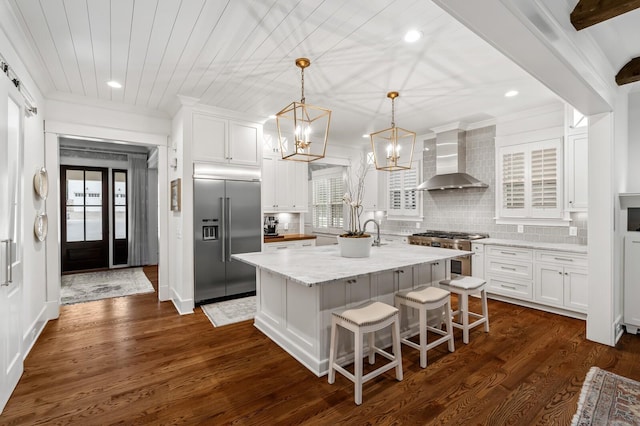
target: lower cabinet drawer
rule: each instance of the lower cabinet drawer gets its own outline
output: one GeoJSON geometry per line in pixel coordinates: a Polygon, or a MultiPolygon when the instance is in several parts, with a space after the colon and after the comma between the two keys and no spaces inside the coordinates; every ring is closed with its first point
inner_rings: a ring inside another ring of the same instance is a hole
{"type": "Polygon", "coordinates": [[[487,275],[487,292],[494,293],[521,299],[532,300],[533,298],[533,286],[531,281],[522,281],[507,279],[492,275],[487,275]]]}
{"type": "Polygon", "coordinates": [[[486,273],[489,274],[494,273],[509,276],[518,279],[529,280],[533,279],[532,262],[516,262],[493,258],[488,258],[487,261],[486,273]]]}

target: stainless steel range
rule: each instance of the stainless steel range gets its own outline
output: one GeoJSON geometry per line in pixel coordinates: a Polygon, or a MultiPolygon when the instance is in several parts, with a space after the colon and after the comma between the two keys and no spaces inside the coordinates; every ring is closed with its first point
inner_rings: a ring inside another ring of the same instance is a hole
{"type": "MultiPolygon", "coordinates": [[[[448,231],[433,231],[429,230],[424,232],[414,234],[408,237],[409,244],[436,247],[459,250],[471,251],[471,241],[483,238],[488,238],[489,234],[477,233],[447,232],[448,231]]],[[[451,260],[451,273],[461,275],[471,276],[471,255],[465,255],[451,260]]]]}

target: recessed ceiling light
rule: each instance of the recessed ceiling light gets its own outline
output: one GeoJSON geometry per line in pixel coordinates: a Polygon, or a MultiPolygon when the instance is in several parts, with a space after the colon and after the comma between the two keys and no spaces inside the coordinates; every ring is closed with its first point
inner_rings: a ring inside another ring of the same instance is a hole
{"type": "Polygon", "coordinates": [[[276,115],[269,115],[269,117],[267,118],[271,119],[275,119],[276,117],[276,115]]]}
{"type": "Polygon", "coordinates": [[[520,93],[516,90],[511,90],[507,92],[506,92],[504,96],[507,97],[513,97],[519,94],[520,93]]]}
{"type": "Polygon", "coordinates": [[[404,41],[410,43],[412,43],[417,41],[423,36],[422,32],[414,29],[408,31],[407,32],[404,37],[404,41]]]}
{"type": "Polygon", "coordinates": [[[369,138],[370,136],[370,134],[363,134],[362,137],[365,138],[369,138]]]}
{"type": "Polygon", "coordinates": [[[118,89],[122,88],[122,84],[114,80],[111,80],[107,82],[107,85],[111,87],[111,88],[115,88],[118,89]]]}

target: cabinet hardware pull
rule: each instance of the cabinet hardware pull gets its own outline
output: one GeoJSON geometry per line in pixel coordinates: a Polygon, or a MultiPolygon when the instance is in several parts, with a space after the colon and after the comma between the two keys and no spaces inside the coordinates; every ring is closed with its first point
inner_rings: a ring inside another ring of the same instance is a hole
{"type": "Polygon", "coordinates": [[[508,252],[502,251],[499,253],[503,254],[512,255],[517,255],[517,253],[513,252],[508,252]]]}
{"type": "Polygon", "coordinates": [[[568,276],[569,275],[568,272],[566,272],[563,274],[568,276]]]}
{"type": "Polygon", "coordinates": [[[511,267],[509,267],[501,266],[501,269],[506,270],[512,271],[516,271],[518,269],[511,267]]]}
{"type": "Polygon", "coordinates": [[[554,257],[555,260],[562,261],[572,261],[574,260],[570,258],[554,257]]]}
{"type": "Polygon", "coordinates": [[[502,284],[501,283],[501,287],[513,290],[516,290],[516,287],[514,286],[510,286],[502,284]]]}
{"type": "Polygon", "coordinates": [[[563,274],[560,270],[558,273],[558,274],[562,275],[563,274]]]}
{"type": "Polygon", "coordinates": [[[6,243],[6,259],[7,277],[6,281],[1,284],[0,285],[5,286],[9,286],[12,282],[12,239],[1,240],[3,241],[1,242],[6,243]]]}
{"type": "Polygon", "coordinates": [[[286,249],[289,247],[285,246],[281,246],[276,248],[279,250],[282,249],[286,249]]]}
{"type": "Polygon", "coordinates": [[[633,243],[640,243],[640,241],[632,240],[634,241],[630,241],[633,243]]]}

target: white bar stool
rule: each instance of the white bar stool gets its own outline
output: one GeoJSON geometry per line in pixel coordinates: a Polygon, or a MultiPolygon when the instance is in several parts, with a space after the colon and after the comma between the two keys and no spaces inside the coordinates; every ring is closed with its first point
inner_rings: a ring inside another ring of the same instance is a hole
{"type": "Polygon", "coordinates": [[[455,352],[452,322],[452,317],[450,297],[450,292],[433,286],[426,286],[411,290],[399,292],[395,296],[395,304],[399,310],[402,304],[419,311],[419,344],[414,343],[407,338],[401,338],[402,343],[420,351],[420,364],[421,368],[427,367],[427,351],[445,342],[448,342],[448,351],[455,352]],[[446,331],[427,325],[427,311],[444,308],[445,316],[446,331]],[[430,343],[427,343],[427,330],[443,336],[430,343]]]}
{"type": "Polygon", "coordinates": [[[396,379],[400,382],[403,378],[399,323],[399,312],[397,308],[377,301],[369,301],[355,308],[332,314],[332,321],[328,381],[332,385],[335,380],[335,371],[339,372],[354,383],[355,395],[355,403],[359,406],[362,402],[362,384],[391,369],[396,368],[396,379]],[[338,336],[337,329],[338,325],[354,333],[354,375],[336,363],[338,344],[338,336]],[[368,357],[370,365],[375,363],[375,352],[392,361],[383,366],[363,376],[363,335],[369,332],[368,347],[368,357]],[[393,355],[374,346],[374,332],[391,325],[392,327],[393,355]]]}
{"type": "Polygon", "coordinates": [[[486,289],[485,291],[486,281],[477,277],[463,276],[459,276],[453,279],[440,281],[440,287],[451,292],[459,295],[458,309],[452,313],[453,316],[460,315],[460,319],[462,323],[453,321],[453,326],[463,330],[463,342],[468,345],[469,339],[469,330],[481,324],[484,324],[484,331],[489,333],[489,324],[486,289]],[[468,296],[480,293],[482,308],[482,313],[480,314],[469,311],[468,302],[468,296]],[[476,321],[469,323],[469,315],[477,319],[476,321]]]}

